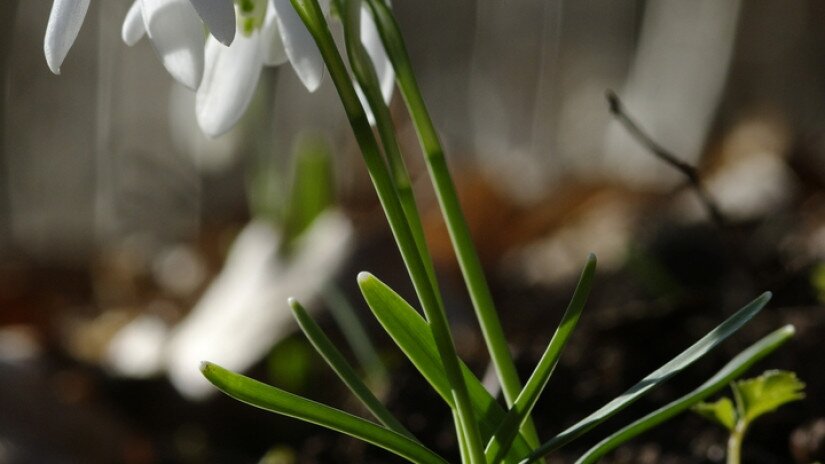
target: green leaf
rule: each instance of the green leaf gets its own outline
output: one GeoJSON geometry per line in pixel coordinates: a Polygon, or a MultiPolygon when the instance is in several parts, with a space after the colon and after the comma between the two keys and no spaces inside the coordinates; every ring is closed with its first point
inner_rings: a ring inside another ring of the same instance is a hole
{"type": "Polygon", "coordinates": [[[633,386],[622,394],[591,414],[546,442],[524,461],[531,462],[559,448],[581,436],[637,400],[656,386],[664,382],[702,357],[728,337],[737,331],[763,308],[771,298],[770,292],[766,292],[756,299],[741,309],[690,347],[633,386]]]}
{"type": "Polygon", "coordinates": [[[737,414],[732,401],[727,397],[723,397],[712,403],[701,402],[693,406],[692,410],[707,419],[718,423],[729,430],[733,430],[737,420],[737,414]]]}
{"type": "Polygon", "coordinates": [[[319,425],[351,436],[372,444],[376,445],[418,464],[448,464],[445,460],[416,441],[366,420],[327,406],[287,392],[225,369],[208,361],[201,364],[201,372],[216,387],[233,398],[259,408],[319,425]]]}
{"type": "Polygon", "coordinates": [[[295,318],[306,337],[333,370],[353,393],[382,424],[391,430],[417,441],[413,434],[406,429],[384,406],[361,380],[355,371],[340,352],[323,332],[297,300],[290,298],[289,303],[295,318]]]}
{"type": "Polygon", "coordinates": [[[714,394],[734,379],[740,376],[756,363],[790,339],[794,333],[794,327],[789,325],[781,328],[764,337],[729,361],[722,369],[700,386],[688,394],[649,414],[616,432],[603,440],[578,459],[575,464],[588,464],[596,462],[603,456],[625,442],[677,415],[714,394]]]}
{"type": "Polygon", "coordinates": [[[499,462],[508,450],[522,425],[525,422],[547,384],[557,364],[563,349],[576,326],[588,297],[596,267],[596,255],[590,254],[570,302],[561,322],[536,368],[486,447],[485,452],[487,462],[494,463],[499,462]]]}
{"type": "MultiPolygon", "coordinates": [[[[401,297],[385,284],[369,273],[363,272],[358,275],[358,282],[367,303],[383,327],[423,376],[448,405],[453,407],[453,398],[443,365],[438,355],[432,333],[427,323],[420,314],[401,297]]],[[[471,371],[461,362],[461,368],[483,441],[488,441],[505,416],[503,408],[489,393],[471,371]]],[[[530,448],[522,435],[516,439],[506,462],[511,462],[518,456],[523,456],[530,452],[530,448]]]]}
{"type": "Polygon", "coordinates": [[[799,380],[794,372],[771,370],[758,377],[735,382],[731,385],[737,405],[737,409],[741,417],[748,423],[760,416],[772,411],[785,404],[803,399],[805,384],[799,380]]]}

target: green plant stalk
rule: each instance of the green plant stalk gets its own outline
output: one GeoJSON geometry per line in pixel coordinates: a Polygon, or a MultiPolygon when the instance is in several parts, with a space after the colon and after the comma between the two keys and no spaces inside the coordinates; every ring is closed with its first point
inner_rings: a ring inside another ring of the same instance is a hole
{"type": "Polygon", "coordinates": [[[745,422],[740,420],[737,423],[736,427],[732,430],[727,443],[727,456],[726,460],[727,464],[740,464],[741,460],[741,451],[746,429],[745,422]]]}
{"type": "Polygon", "coordinates": [[[227,370],[215,364],[204,362],[201,366],[202,374],[216,387],[233,398],[259,408],[319,425],[351,436],[383,448],[405,458],[411,462],[419,464],[448,464],[445,460],[421,444],[409,438],[364,419],[262,383],[242,375],[227,370]]]}
{"type": "Polygon", "coordinates": [[[464,381],[447,319],[439,293],[433,287],[425,267],[418,254],[418,249],[396,194],[394,186],[355,90],[316,0],[291,0],[292,4],[307,27],[317,44],[336,87],[377,193],[422,306],[432,330],[454,397],[457,415],[467,433],[466,440],[472,464],[484,464],[484,457],[480,436],[464,381]]]}
{"type": "MultiPolygon", "coordinates": [[[[732,359],[714,375],[693,391],[624,427],[603,440],[589,450],[577,460],[575,464],[594,464],[602,457],[622,444],[652,428],[657,426],[690,408],[714,394],[742,375],[756,363],[774,351],[790,339],[796,333],[792,325],[786,325],[759,340],[732,359]]],[[[738,458],[734,461],[730,460],[730,449],[728,464],[739,464],[738,458]]],[[[740,438],[737,449],[737,454],[741,443],[740,438]]]]}
{"type": "MultiPolygon", "coordinates": [[[[396,130],[388,107],[384,100],[378,77],[371,59],[360,39],[360,11],[349,5],[343,6],[344,0],[335,0],[339,11],[344,12],[344,32],[350,67],[375,119],[376,125],[399,201],[403,210],[421,258],[433,288],[437,288],[434,266],[426,241],[423,226],[412,188],[412,183],[396,137],[396,130]]],[[[455,424],[463,463],[468,461],[468,450],[464,427],[455,424]]],[[[357,3],[349,0],[349,4],[357,3]]]]}
{"type": "Polygon", "coordinates": [[[289,302],[295,318],[306,337],[333,370],[352,392],[364,405],[376,419],[389,429],[399,434],[406,436],[412,440],[418,441],[416,437],[395,418],[360,379],[352,367],[297,300],[290,298],[289,302]]]}
{"type": "Polygon", "coordinates": [[[462,463],[469,462],[470,459],[469,454],[469,450],[467,446],[466,434],[463,428],[460,419],[456,415],[455,411],[453,411],[453,416],[456,433],[456,437],[458,445],[460,458],[462,463]]]}
{"type": "Polygon", "coordinates": [[[743,400],[740,394],[740,390],[735,388],[735,384],[731,384],[731,388],[736,406],[737,418],[734,426],[730,433],[727,444],[726,464],[740,464],[741,460],[741,451],[746,433],[749,423],[746,413],[743,400]]]}
{"type": "Polygon", "coordinates": [[[360,14],[350,14],[343,4],[343,0],[335,0],[339,11],[345,12],[344,23],[344,32],[351,69],[373,114],[392,178],[399,200],[416,243],[421,258],[432,282],[433,288],[437,288],[433,262],[427,244],[421,219],[412,188],[412,182],[397,140],[395,127],[388,107],[384,100],[378,77],[371,59],[360,39],[360,14]]]}
{"type": "MultiPolygon", "coordinates": [[[[485,277],[465,219],[460,206],[460,202],[445,159],[442,147],[415,78],[399,27],[387,5],[380,0],[368,0],[386,50],[395,70],[398,84],[416,128],[431,178],[458,260],[469,293],[508,406],[512,406],[521,389],[519,378],[485,277]]],[[[525,425],[527,438],[538,442],[532,420],[528,419],[525,425]]]]}

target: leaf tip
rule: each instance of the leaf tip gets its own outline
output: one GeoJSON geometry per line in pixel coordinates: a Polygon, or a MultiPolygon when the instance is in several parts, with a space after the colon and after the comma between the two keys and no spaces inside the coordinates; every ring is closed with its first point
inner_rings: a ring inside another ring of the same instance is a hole
{"type": "Polygon", "coordinates": [[[207,375],[210,370],[214,367],[214,364],[210,362],[206,361],[201,361],[199,367],[200,370],[202,374],[207,375]]]}
{"type": "Polygon", "coordinates": [[[361,286],[367,283],[375,278],[371,273],[365,271],[361,271],[357,276],[357,281],[360,286],[361,286]]]}
{"type": "Polygon", "coordinates": [[[794,336],[796,332],[796,330],[795,326],[791,324],[786,325],[781,328],[782,332],[788,336],[794,336]]]}

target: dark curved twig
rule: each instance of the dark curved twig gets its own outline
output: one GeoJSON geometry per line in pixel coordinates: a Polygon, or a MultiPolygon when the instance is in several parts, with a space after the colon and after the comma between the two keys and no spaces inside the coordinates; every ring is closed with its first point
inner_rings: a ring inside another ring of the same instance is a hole
{"type": "Polygon", "coordinates": [[[660,145],[635,122],[628,114],[624,105],[615,92],[607,89],[606,96],[610,111],[624,126],[632,136],[644,146],[655,156],[677,170],[685,176],[689,184],[707,211],[712,220],[720,229],[724,228],[728,222],[714,199],[704,186],[698,171],[694,166],[683,161],[660,145]]]}

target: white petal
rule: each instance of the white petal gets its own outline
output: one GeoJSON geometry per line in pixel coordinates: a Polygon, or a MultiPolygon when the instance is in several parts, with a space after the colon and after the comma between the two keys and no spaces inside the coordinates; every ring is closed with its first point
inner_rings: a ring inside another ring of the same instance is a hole
{"type": "Polygon", "coordinates": [[[288,58],[301,81],[310,92],[315,91],[319,86],[323,77],[324,65],[321,54],[308,30],[294,9],[289,0],[274,0],[273,4],[276,10],[278,24],[288,58]]]}
{"type": "Polygon", "coordinates": [[[363,7],[361,13],[361,40],[374,65],[383,97],[386,103],[390,102],[393,94],[395,79],[395,75],[394,70],[382,43],[380,35],[372,16],[367,8],[363,7]]]}
{"type": "Polygon", "coordinates": [[[226,45],[230,45],[235,37],[236,27],[236,20],[233,0],[190,0],[195,9],[209,29],[210,33],[220,42],[226,45]]]}
{"type": "Polygon", "coordinates": [[[90,0],[54,0],[48,22],[44,42],[44,53],[49,68],[55,74],[60,74],[61,65],[77,36],[81,27],[90,3],[90,0]]]}
{"type": "Polygon", "coordinates": [[[197,88],[203,75],[204,63],[204,46],[203,25],[189,0],[141,0],[143,16],[147,33],[156,51],[168,72],[178,81],[193,90],[197,88]]]}
{"type": "Polygon", "coordinates": [[[268,66],[276,66],[282,64],[288,60],[281,35],[277,20],[277,14],[272,0],[269,0],[269,3],[262,31],[261,42],[264,64],[268,66]]]}
{"type": "Polygon", "coordinates": [[[206,68],[203,80],[197,92],[196,105],[197,120],[201,128],[208,136],[216,136],[224,133],[237,123],[245,111],[255,92],[262,68],[262,56],[259,33],[255,32],[249,38],[242,34],[237,34],[234,41],[230,47],[225,47],[211,37],[207,40],[206,51],[206,68]]]}
{"type": "Polygon", "coordinates": [[[126,15],[122,28],[122,39],[127,46],[132,46],[138,42],[146,33],[145,25],[142,14],[141,0],[135,0],[126,15]]]}

